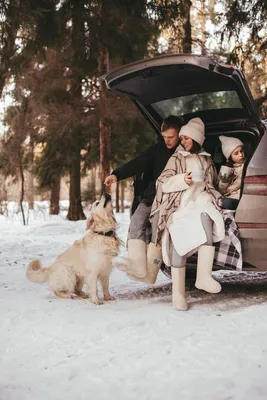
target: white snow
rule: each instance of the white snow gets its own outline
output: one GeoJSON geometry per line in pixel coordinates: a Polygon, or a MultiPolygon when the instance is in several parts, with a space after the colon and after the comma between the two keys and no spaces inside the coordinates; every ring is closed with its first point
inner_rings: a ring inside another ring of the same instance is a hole
{"type": "MultiPolygon", "coordinates": [[[[267,399],[267,274],[216,273],[223,286],[223,293],[214,296],[194,289],[194,281],[190,279],[187,292],[190,308],[188,312],[176,312],[170,307],[171,293],[171,282],[161,274],[155,286],[130,281],[121,271],[114,271],[111,277],[111,294],[115,294],[117,301],[95,306],[82,299],[69,300],[59,299],[50,293],[46,285],[37,285],[26,280],[25,271],[30,260],[37,257],[41,258],[43,265],[47,265],[72,242],[84,234],[85,222],[71,222],[58,218],[51,218],[47,216],[30,221],[30,225],[23,227],[19,220],[1,217],[0,284],[0,400],[103,400],[107,399],[124,400],[200,400],[250,400],[267,399]]],[[[120,222],[119,236],[125,240],[129,221],[129,215],[116,215],[120,222]]]]}

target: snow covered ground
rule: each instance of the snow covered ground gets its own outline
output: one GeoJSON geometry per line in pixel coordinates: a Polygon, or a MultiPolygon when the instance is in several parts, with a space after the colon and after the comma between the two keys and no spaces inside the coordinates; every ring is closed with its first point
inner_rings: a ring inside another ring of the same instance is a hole
{"type": "MultiPolygon", "coordinates": [[[[216,296],[195,290],[192,280],[188,284],[187,296],[190,304],[189,312],[176,312],[170,307],[171,285],[169,280],[161,274],[155,287],[131,281],[120,271],[114,271],[111,278],[111,294],[115,295],[117,300],[101,306],[95,306],[83,299],[65,300],[56,298],[45,285],[37,285],[26,280],[25,271],[30,260],[37,257],[41,258],[43,265],[48,265],[53,258],[84,233],[85,221],[71,222],[58,218],[42,217],[31,221],[29,226],[23,227],[18,220],[1,217],[0,282],[0,400],[103,400],[107,399],[126,400],[198,400],[252,400],[267,399],[267,274],[217,273],[224,291],[216,296]]],[[[129,215],[116,215],[120,222],[119,237],[126,239],[129,215]]]]}

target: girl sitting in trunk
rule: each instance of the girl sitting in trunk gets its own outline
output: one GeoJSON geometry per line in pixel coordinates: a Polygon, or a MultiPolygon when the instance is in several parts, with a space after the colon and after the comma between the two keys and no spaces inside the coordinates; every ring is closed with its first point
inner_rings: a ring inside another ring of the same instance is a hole
{"type": "Polygon", "coordinates": [[[204,133],[205,129],[204,124],[200,118],[194,118],[181,128],[179,135],[184,150],[177,149],[168,162],[164,170],[157,181],[157,194],[152,206],[151,217],[152,226],[157,227],[152,239],[158,246],[162,245],[162,254],[164,263],[171,267],[172,281],[172,305],[177,310],[187,310],[188,306],[185,297],[185,277],[187,257],[198,251],[197,277],[195,286],[210,293],[217,293],[221,291],[220,283],[212,278],[212,271],[214,255],[213,243],[222,240],[225,234],[224,223],[220,209],[218,205],[218,199],[222,196],[214,187],[217,180],[216,170],[209,154],[201,148],[205,138],[204,133]]]}
{"type": "Polygon", "coordinates": [[[219,138],[221,142],[222,146],[222,151],[226,159],[226,166],[222,166],[220,171],[219,178],[219,190],[224,198],[229,198],[239,200],[240,196],[240,191],[242,180],[242,176],[245,159],[244,146],[242,142],[239,139],[231,137],[221,136],[219,138]]]}

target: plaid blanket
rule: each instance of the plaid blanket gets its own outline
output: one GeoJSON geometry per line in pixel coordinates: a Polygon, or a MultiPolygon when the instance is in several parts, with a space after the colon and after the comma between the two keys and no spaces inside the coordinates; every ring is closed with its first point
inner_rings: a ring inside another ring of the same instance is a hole
{"type": "MultiPolygon", "coordinates": [[[[215,251],[214,260],[213,264],[217,266],[217,267],[235,269],[238,271],[241,271],[243,262],[240,235],[234,216],[234,213],[228,212],[230,213],[223,213],[223,217],[225,225],[225,236],[223,240],[215,244],[215,251]]],[[[170,278],[171,276],[171,270],[169,266],[162,265],[161,269],[164,274],[170,278]]],[[[191,258],[197,258],[197,252],[191,258]]]]}
{"type": "Polygon", "coordinates": [[[215,248],[214,265],[221,267],[235,269],[241,272],[243,262],[240,235],[233,213],[229,212],[230,213],[223,213],[223,215],[225,226],[225,236],[223,240],[215,244],[215,248]]]}

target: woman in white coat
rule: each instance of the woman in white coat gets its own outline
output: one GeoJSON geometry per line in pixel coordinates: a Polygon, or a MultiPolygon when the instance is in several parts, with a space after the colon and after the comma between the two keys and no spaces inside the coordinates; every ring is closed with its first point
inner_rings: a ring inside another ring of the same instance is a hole
{"type": "Polygon", "coordinates": [[[157,181],[157,195],[152,206],[151,219],[153,230],[152,241],[162,246],[162,254],[164,263],[171,268],[173,285],[172,292],[172,305],[177,310],[186,310],[188,306],[185,297],[185,274],[187,257],[198,251],[198,258],[196,287],[211,293],[217,293],[221,291],[220,283],[212,278],[212,271],[214,255],[213,243],[222,240],[225,234],[224,223],[218,201],[221,195],[214,187],[217,181],[217,174],[210,155],[202,149],[205,130],[204,124],[200,118],[194,118],[181,128],[179,135],[184,150],[177,149],[175,153],[169,160],[164,170],[157,181]]]}

